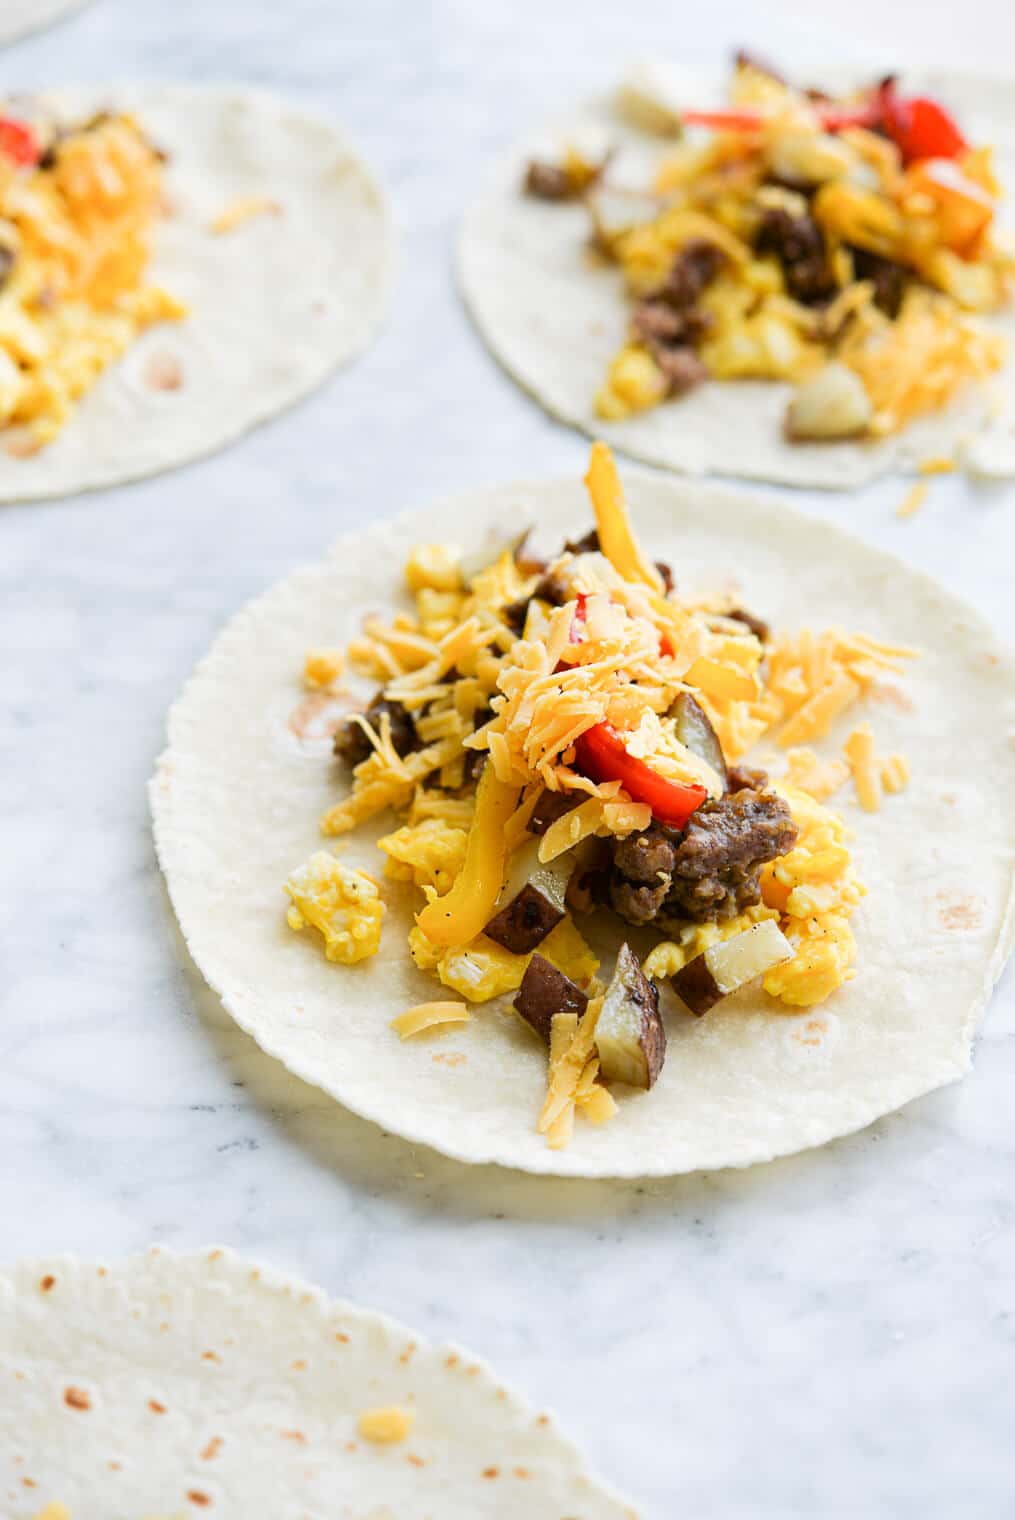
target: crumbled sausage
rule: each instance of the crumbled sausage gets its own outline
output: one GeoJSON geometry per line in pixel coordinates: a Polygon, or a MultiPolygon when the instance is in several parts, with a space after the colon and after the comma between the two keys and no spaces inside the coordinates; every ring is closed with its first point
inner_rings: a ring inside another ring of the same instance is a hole
{"type": "MultiPolygon", "coordinates": [[[[379,733],[381,716],[386,714],[390,720],[392,745],[400,756],[406,755],[418,746],[418,737],[412,717],[400,703],[392,702],[378,695],[370,704],[363,715],[368,723],[379,733]]],[[[361,725],[352,717],[341,720],[335,732],[333,742],[333,753],[350,767],[358,765],[370,755],[372,746],[361,725]]]]}
{"type": "Polygon", "coordinates": [[[723,614],[727,618],[743,624],[762,644],[767,643],[770,633],[769,625],[762,619],[757,617],[747,610],[742,608],[735,608],[723,614]]]}
{"type": "Polygon", "coordinates": [[[835,294],[837,286],[828,256],[823,234],[817,222],[809,215],[794,216],[782,207],[769,208],[763,214],[755,247],[759,253],[774,253],[781,261],[788,293],[803,304],[819,304],[828,300],[835,294]]]}
{"type": "MultiPolygon", "coordinates": [[[[683,832],[658,824],[613,845],[609,898],[616,912],[629,922],[709,921],[729,918],[760,900],[759,874],[763,864],[786,853],[796,842],[797,832],[785,801],[773,794],[731,783],[730,791],[720,799],[706,801],[695,811],[683,832]]],[[[734,780],[762,780],[763,773],[742,772],[738,777],[734,767],[734,780]]]]}
{"type": "Polygon", "coordinates": [[[874,303],[892,319],[898,315],[907,283],[907,272],[900,264],[863,249],[851,248],[855,274],[858,279],[871,281],[874,287],[874,303]]]}

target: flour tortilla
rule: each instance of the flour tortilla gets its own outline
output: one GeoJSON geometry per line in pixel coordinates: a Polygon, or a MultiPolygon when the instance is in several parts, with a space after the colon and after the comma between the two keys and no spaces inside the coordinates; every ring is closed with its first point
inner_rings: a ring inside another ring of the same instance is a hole
{"type": "Polygon", "coordinates": [[[0,45],[10,43],[43,29],[83,8],[88,0],[3,0],[0,10],[0,45]]]}
{"type": "MultiPolygon", "coordinates": [[[[329,964],[313,937],[286,928],[282,882],[322,844],[316,821],[345,785],[319,712],[302,743],[296,735],[314,706],[300,687],[306,648],[340,643],[357,632],[363,615],[402,604],[401,575],[410,546],[422,540],[482,545],[484,533],[529,518],[549,544],[588,528],[591,509],[578,481],[545,482],[477,492],[338,542],[323,563],[295,573],[237,615],[205,658],[169,715],[169,743],[150,788],[159,856],[189,951],[236,1021],[290,1069],[389,1130],[463,1160],[580,1177],[657,1175],[758,1162],[841,1136],[966,1072],[972,1035],[1009,943],[1015,818],[1004,802],[1015,785],[1015,667],[974,612],[902,563],[769,499],[630,470],[624,474],[633,520],[650,556],[668,559],[686,592],[739,579],[743,603],[781,628],[838,624],[922,648],[901,693],[889,688],[866,709],[881,754],[902,750],[912,759],[913,783],[874,817],[860,812],[844,789],[841,809],[857,833],[855,854],[869,894],[853,919],[859,950],[856,978],[817,1011],[793,1015],[755,990],[728,1001],[697,1022],[663,995],[671,1047],[662,1076],[650,1094],[624,1093],[617,1118],[597,1130],[579,1119],[569,1148],[551,1151],[534,1129],[545,1089],[546,1053],[505,1004],[482,1004],[464,1028],[400,1043],[388,1026],[391,1016],[438,995],[435,982],[414,969],[404,941],[419,894],[385,881],[388,908],[380,954],[352,969],[329,964]]],[[[380,857],[369,840],[393,827],[390,816],[339,844],[343,859],[377,873],[380,857]]],[[[830,737],[835,750],[858,719],[855,710],[830,737]]]]}
{"type": "MultiPolygon", "coordinates": [[[[525,165],[533,157],[558,158],[564,146],[575,142],[595,154],[610,145],[617,149],[609,174],[633,188],[649,185],[653,168],[674,144],[624,125],[612,97],[596,100],[540,132],[510,154],[466,216],[458,248],[461,291],[482,336],[503,367],[553,415],[639,459],[683,473],[716,473],[803,486],[843,489],[859,486],[882,474],[969,443],[967,465],[972,472],[996,477],[1015,474],[1015,314],[990,320],[1010,340],[1012,356],[1004,373],[982,391],[973,387],[945,411],[915,423],[899,437],[876,443],[789,444],[781,431],[792,386],[768,381],[708,382],[685,397],[616,423],[597,418],[592,401],[625,337],[630,309],[619,271],[589,257],[589,217],[582,206],[550,204],[526,197],[520,191],[525,165]]],[[[1015,87],[975,76],[936,76],[903,81],[904,88],[935,93],[953,107],[973,140],[995,143],[1001,182],[1015,189],[1015,87]]],[[[725,80],[673,71],[668,94],[689,104],[713,105],[724,98],[725,80]]]]}
{"type": "Polygon", "coordinates": [[[172,213],[158,228],[150,280],[163,284],[191,307],[188,319],[151,328],[98,381],[54,443],[28,459],[9,457],[0,446],[0,501],[44,497],[111,485],[150,475],[211,453],[299,400],[366,345],[382,317],[390,281],[392,238],[384,199],[368,168],[331,125],[280,99],[243,89],[134,85],[60,91],[40,99],[70,123],[111,106],[135,111],[153,140],[170,153],[165,182],[172,213]],[[225,235],[215,235],[208,224],[230,204],[255,195],[279,202],[279,215],[261,214],[225,235]],[[153,389],[151,374],[168,363],[182,374],[179,389],[153,389]]]}
{"type": "Polygon", "coordinates": [[[8,1520],[28,1520],[47,1502],[63,1501],[75,1520],[137,1520],[154,1513],[265,1517],[281,1520],[514,1520],[637,1520],[636,1512],[589,1474],[583,1459],[547,1416],[538,1416],[471,1354],[451,1346],[436,1347],[382,1315],[345,1303],[222,1250],[180,1256],[158,1248],[145,1255],[103,1265],[65,1257],[21,1263],[0,1279],[0,1509],[8,1520]],[[385,1447],[363,1441],[356,1426],[363,1411],[391,1405],[416,1412],[409,1438],[385,1447]]]}

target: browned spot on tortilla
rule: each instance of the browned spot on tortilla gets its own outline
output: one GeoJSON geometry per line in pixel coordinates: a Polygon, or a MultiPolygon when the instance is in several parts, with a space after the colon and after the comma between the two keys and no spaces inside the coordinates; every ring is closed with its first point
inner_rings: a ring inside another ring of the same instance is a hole
{"type": "Polygon", "coordinates": [[[298,1430],[285,1430],[281,1432],[282,1438],[300,1444],[306,1444],[306,1439],[305,1434],[298,1430]]]}
{"type": "Polygon", "coordinates": [[[479,1374],[481,1368],[477,1365],[472,1365],[466,1369],[468,1376],[473,1377],[479,1374]]]}
{"type": "Polygon", "coordinates": [[[223,1445],[223,1439],[220,1437],[212,1437],[200,1454],[201,1460],[208,1461],[213,1460],[223,1445]]]}
{"type": "Polygon", "coordinates": [[[425,1460],[416,1454],[410,1452],[406,1457],[407,1462],[420,1469],[426,1465],[425,1460]]]}
{"type": "Polygon", "coordinates": [[[202,1353],[202,1359],[208,1361],[218,1364],[221,1364],[221,1359],[215,1351],[207,1350],[202,1353]]]}
{"type": "Polygon", "coordinates": [[[108,1274],[107,1269],[101,1266],[97,1268],[97,1276],[105,1278],[108,1274]]]}
{"type": "Polygon", "coordinates": [[[345,1443],[345,1451],[352,1453],[358,1451],[358,1444],[354,1441],[350,1440],[345,1443]]]}
{"type": "Polygon", "coordinates": [[[307,1367],[306,1360],[298,1359],[291,1363],[291,1370],[300,1371],[305,1371],[307,1367]]]}
{"type": "Polygon", "coordinates": [[[186,1496],[189,1502],[202,1508],[211,1504],[211,1500],[209,1496],[201,1491],[196,1489],[187,1491],[186,1496]]]}
{"type": "Polygon", "coordinates": [[[914,709],[914,704],[910,696],[899,687],[888,683],[874,683],[869,689],[868,695],[875,701],[904,713],[911,713],[914,709]]]}
{"type": "Polygon", "coordinates": [[[460,1359],[456,1353],[450,1353],[446,1358],[446,1365],[448,1368],[452,1368],[458,1365],[460,1359]]]}
{"type": "Polygon", "coordinates": [[[21,1481],[23,1486],[29,1489],[34,1489],[38,1487],[37,1481],[26,1476],[21,1478],[21,1481]]]}
{"type": "Polygon", "coordinates": [[[343,1344],[349,1344],[349,1336],[343,1332],[340,1331],[335,1333],[335,1340],[343,1344]]]}
{"type": "Polygon", "coordinates": [[[462,1053],[448,1053],[440,1052],[432,1055],[432,1062],[445,1064],[450,1067],[457,1067],[466,1063],[467,1059],[466,1055],[462,1053]]]}
{"type": "Polygon", "coordinates": [[[208,1253],[208,1261],[216,1261],[222,1258],[224,1252],[219,1248],[215,1248],[208,1253]]]}
{"type": "Polygon", "coordinates": [[[513,1471],[516,1478],[523,1480],[528,1479],[531,1475],[530,1471],[524,1467],[516,1466],[513,1471]]]}
{"type": "Polygon", "coordinates": [[[51,1274],[47,1274],[40,1279],[39,1287],[42,1292],[47,1293],[55,1286],[56,1278],[51,1274]]]}
{"type": "Polygon", "coordinates": [[[812,1017],[807,1019],[801,1030],[795,1031],[794,1036],[800,1044],[818,1048],[821,1044],[823,1036],[827,1033],[827,1025],[821,1017],[812,1017]]]}
{"type": "Polygon", "coordinates": [[[149,356],[143,374],[144,384],[151,390],[163,392],[175,391],[181,389],[183,384],[183,367],[178,357],[166,351],[156,351],[149,356]]]}
{"type": "Polygon", "coordinates": [[[329,738],[334,735],[343,716],[358,706],[351,697],[339,697],[334,692],[317,691],[308,694],[291,712],[287,720],[287,728],[300,740],[329,738]]]}
{"type": "Polygon", "coordinates": [[[957,795],[951,792],[941,794],[941,802],[949,806],[955,806],[958,800],[957,795]]]}
{"type": "Polygon", "coordinates": [[[402,1365],[407,1365],[417,1349],[417,1343],[410,1341],[401,1354],[399,1360],[402,1365]]]}
{"type": "Polygon", "coordinates": [[[80,1411],[87,1411],[91,1409],[91,1399],[87,1392],[74,1386],[68,1386],[64,1392],[64,1402],[70,1408],[80,1411]]]}
{"type": "Polygon", "coordinates": [[[976,929],[982,921],[983,903],[972,895],[951,895],[942,891],[937,898],[939,904],[938,917],[940,922],[946,929],[959,931],[976,929]]]}
{"type": "Polygon", "coordinates": [[[110,1459],[107,1464],[109,1469],[112,1471],[118,1472],[122,1470],[122,1463],[114,1459],[110,1459]]]}
{"type": "Polygon", "coordinates": [[[160,1415],[167,1413],[166,1407],[156,1399],[152,1398],[148,1400],[148,1406],[151,1412],[160,1415]]]}
{"type": "Polygon", "coordinates": [[[544,1414],[540,1414],[536,1420],[537,1425],[544,1427],[550,1425],[550,1419],[548,1415],[544,1414]]]}
{"type": "Polygon", "coordinates": [[[494,1465],[483,1470],[481,1475],[484,1479],[491,1480],[495,1479],[499,1477],[499,1468],[494,1465]]]}

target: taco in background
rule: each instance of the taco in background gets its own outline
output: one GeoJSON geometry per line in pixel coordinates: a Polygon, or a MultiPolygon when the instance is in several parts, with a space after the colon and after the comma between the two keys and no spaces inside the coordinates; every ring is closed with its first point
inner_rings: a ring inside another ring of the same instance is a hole
{"type": "Polygon", "coordinates": [[[1003,187],[1015,177],[1009,103],[948,82],[931,87],[890,79],[832,94],[792,87],[771,69],[741,55],[724,105],[719,90],[657,70],[638,69],[612,99],[592,104],[515,156],[467,216],[459,252],[463,290],[479,328],[505,366],[555,414],[653,463],[811,485],[852,486],[900,464],[968,452],[970,467],[1002,473],[1011,466],[1008,423],[996,415],[1015,395],[1009,351],[1015,251],[999,226],[1003,187]]]}
{"type": "Polygon", "coordinates": [[[0,1488],[7,1520],[32,1520],[45,1502],[44,1520],[85,1520],[99,1516],[170,1516],[205,1510],[230,1515],[357,1515],[405,1519],[532,1516],[532,1520],[637,1520],[636,1512],[588,1472],[584,1460],[547,1415],[537,1415],[467,1351],[434,1345],[379,1314],[326,1298],[321,1292],[220,1249],[185,1255],[155,1248],[144,1256],[105,1263],[62,1257],[20,1263],[0,1275],[0,1488]]]}
{"type": "Polygon", "coordinates": [[[158,852],[190,952],[231,1013],[272,1055],[385,1127],[461,1158],[578,1176],[664,1173],[764,1160],[852,1130],[967,1070],[973,1029],[1009,944],[1015,822],[998,804],[1012,782],[1013,667],[972,612],[899,564],[776,503],[635,475],[623,489],[607,447],[594,446],[587,483],[545,483],[482,493],[340,542],[325,565],[295,574],[233,621],[176,704],[152,792],[158,852]]]}
{"type": "Polygon", "coordinates": [[[380,193],[366,168],[331,127],[270,96],[244,91],[142,87],[63,91],[22,100],[0,117],[0,500],[47,496],[121,482],[171,467],[214,450],[298,399],[365,343],[380,319],[388,285],[390,233],[380,193]]]}

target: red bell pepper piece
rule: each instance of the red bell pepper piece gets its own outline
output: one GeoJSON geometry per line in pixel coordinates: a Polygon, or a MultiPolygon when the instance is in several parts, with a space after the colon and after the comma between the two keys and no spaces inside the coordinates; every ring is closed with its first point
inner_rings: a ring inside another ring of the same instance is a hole
{"type": "MultiPolygon", "coordinates": [[[[954,119],[939,103],[928,97],[903,97],[897,94],[893,80],[888,79],[865,100],[855,105],[816,107],[816,115],[824,131],[835,133],[850,127],[883,128],[898,146],[906,163],[925,157],[955,158],[969,147],[954,119]]],[[[760,130],[766,121],[762,112],[749,108],[710,111],[688,110],[683,113],[684,124],[720,130],[748,132],[760,130]]]]}
{"type": "Polygon", "coordinates": [[[888,80],[879,88],[878,97],[884,129],[900,149],[904,163],[908,164],[918,159],[935,158],[953,159],[969,147],[952,116],[937,102],[927,97],[902,98],[896,93],[893,81],[888,80]]]}
{"type": "Polygon", "coordinates": [[[40,156],[39,145],[34,129],[29,125],[14,118],[0,116],[0,151],[20,165],[36,164],[40,156]]]}
{"type": "Polygon", "coordinates": [[[751,131],[760,129],[764,119],[758,111],[750,109],[719,109],[710,111],[704,110],[685,110],[682,114],[683,122],[687,125],[704,127],[719,131],[751,131]]]}
{"type": "Polygon", "coordinates": [[[582,734],[576,742],[576,760],[582,773],[599,782],[618,780],[633,801],[647,804],[657,820],[681,829],[708,795],[706,788],[699,785],[674,782],[662,777],[643,761],[629,754],[619,734],[609,723],[603,722],[582,734]]]}
{"type": "Polygon", "coordinates": [[[586,594],[578,593],[576,599],[576,608],[569,635],[569,643],[576,644],[581,642],[581,631],[587,620],[586,604],[588,599],[586,594]]]}

